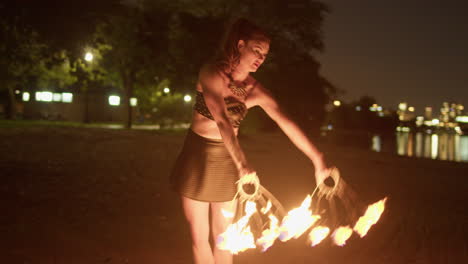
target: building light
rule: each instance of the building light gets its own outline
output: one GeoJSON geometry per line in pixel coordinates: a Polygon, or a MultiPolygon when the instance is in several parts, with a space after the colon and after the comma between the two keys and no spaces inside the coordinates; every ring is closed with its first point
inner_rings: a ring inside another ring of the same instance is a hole
{"type": "Polygon", "coordinates": [[[378,116],[380,117],[384,117],[385,116],[384,112],[378,112],[378,116]]]}
{"type": "Polygon", "coordinates": [[[457,122],[464,123],[468,123],[468,116],[457,116],[456,119],[457,122]]]}
{"type": "Polygon", "coordinates": [[[36,101],[51,102],[53,98],[53,94],[50,92],[37,92],[36,91],[35,96],[36,101]]]}
{"type": "Polygon", "coordinates": [[[408,111],[413,112],[415,111],[415,108],[413,106],[409,106],[411,107],[408,107],[408,111]]]}
{"type": "Polygon", "coordinates": [[[361,106],[357,106],[355,107],[356,111],[361,111],[361,106]]]}
{"type": "Polygon", "coordinates": [[[120,104],[120,98],[119,96],[111,95],[108,99],[109,105],[115,106],[119,106],[120,104]]]}
{"type": "Polygon", "coordinates": [[[334,100],[333,102],[334,106],[338,107],[341,106],[341,101],[337,100],[334,100]]]}
{"type": "Polygon", "coordinates": [[[163,90],[164,93],[167,94],[171,91],[170,90],[168,87],[165,87],[163,90]]]}
{"type": "Polygon", "coordinates": [[[433,119],[432,122],[433,125],[438,125],[439,124],[439,120],[437,119],[433,119]]]}
{"type": "Polygon", "coordinates": [[[28,92],[23,92],[22,96],[22,100],[25,101],[25,102],[30,100],[30,93],[28,92]]]}
{"type": "Polygon", "coordinates": [[[398,109],[402,111],[406,111],[407,107],[407,103],[405,102],[403,102],[398,105],[398,109]]]}
{"type": "Polygon", "coordinates": [[[61,102],[62,100],[62,95],[59,93],[54,93],[53,96],[53,101],[56,102],[61,102]]]}
{"type": "Polygon", "coordinates": [[[20,90],[15,90],[15,94],[20,94],[20,90]]]}
{"type": "Polygon", "coordinates": [[[377,111],[381,112],[383,110],[382,106],[378,106],[377,109],[377,111]]]}
{"type": "Polygon", "coordinates": [[[183,99],[184,99],[185,102],[190,102],[192,99],[193,98],[189,95],[185,95],[183,99]]]}
{"type": "Polygon", "coordinates": [[[137,106],[137,98],[132,97],[131,99],[130,97],[130,105],[133,107],[137,106]]]}
{"type": "Polygon", "coordinates": [[[73,94],[71,93],[62,93],[62,102],[67,103],[71,103],[73,100],[73,94]]]}

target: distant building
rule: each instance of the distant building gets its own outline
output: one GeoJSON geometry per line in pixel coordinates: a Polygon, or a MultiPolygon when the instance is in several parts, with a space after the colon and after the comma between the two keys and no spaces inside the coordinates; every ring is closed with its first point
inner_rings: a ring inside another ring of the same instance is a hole
{"type": "MultiPolygon", "coordinates": [[[[70,121],[81,122],[86,120],[90,122],[122,122],[126,119],[127,113],[122,100],[121,92],[110,90],[99,92],[89,92],[88,95],[81,93],[63,92],[39,91],[24,91],[18,95],[17,102],[17,114],[25,119],[40,119],[70,121]]],[[[133,113],[134,118],[138,115],[137,98],[131,98],[130,102],[133,108],[133,113]]]]}

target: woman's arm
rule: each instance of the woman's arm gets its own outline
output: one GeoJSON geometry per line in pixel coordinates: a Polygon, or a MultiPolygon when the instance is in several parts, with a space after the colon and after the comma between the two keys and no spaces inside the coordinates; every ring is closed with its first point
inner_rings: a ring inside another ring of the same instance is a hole
{"type": "Polygon", "coordinates": [[[244,153],[241,148],[233,127],[228,118],[226,111],[226,107],[223,95],[223,88],[226,84],[225,81],[219,72],[205,65],[200,72],[200,82],[202,86],[204,98],[207,106],[211,113],[217,125],[224,143],[234,162],[239,172],[239,176],[241,177],[247,174],[254,172],[248,164],[244,153]]]}
{"type": "Polygon", "coordinates": [[[317,149],[311,141],[299,127],[296,123],[291,120],[281,109],[277,102],[268,90],[263,87],[259,82],[251,93],[253,104],[258,105],[267,113],[270,118],[276,122],[281,129],[295,145],[300,150],[311,160],[314,165],[316,173],[316,181],[318,185],[323,181],[326,176],[324,172],[327,168],[323,158],[323,154],[317,149]]]}

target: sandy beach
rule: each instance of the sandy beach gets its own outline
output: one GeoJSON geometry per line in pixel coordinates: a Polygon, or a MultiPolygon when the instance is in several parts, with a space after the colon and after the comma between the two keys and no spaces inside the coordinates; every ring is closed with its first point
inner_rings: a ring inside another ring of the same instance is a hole
{"type": "MultiPolygon", "coordinates": [[[[173,133],[150,131],[38,126],[32,127],[0,128],[0,235],[0,263],[14,264],[57,263],[72,264],[77,263],[191,263],[190,238],[177,195],[168,188],[168,176],[183,142],[184,132],[173,133]]],[[[373,263],[468,263],[468,163],[460,163],[410,158],[323,143],[317,140],[317,145],[325,154],[330,164],[339,167],[343,177],[367,205],[388,196],[387,208],[378,224],[362,239],[354,235],[345,247],[334,246],[327,240],[315,248],[308,247],[303,238],[285,243],[279,241],[266,253],[250,250],[235,257],[235,263],[373,263]]],[[[262,184],[274,194],[288,210],[297,205],[315,188],[312,164],[281,133],[269,134],[256,133],[241,136],[240,141],[249,159],[257,170],[262,184]]]]}

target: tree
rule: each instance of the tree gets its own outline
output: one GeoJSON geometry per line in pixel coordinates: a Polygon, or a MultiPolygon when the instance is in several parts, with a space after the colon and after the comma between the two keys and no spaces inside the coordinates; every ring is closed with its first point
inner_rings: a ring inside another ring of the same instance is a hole
{"type": "Polygon", "coordinates": [[[0,78],[3,83],[2,88],[6,88],[8,95],[8,99],[6,113],[8,119],[14,118],[16,111],[16,102],[14,90],[18,87],[24,86],[36,75],[43,69],[44,61],[43,52],[45,45],[39,42],[39,38],[37,33],[21,24],[17,17],[11,21],[0,20],[1,33],[3,41],[0,44],[0,69],[0,78]]]}

